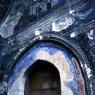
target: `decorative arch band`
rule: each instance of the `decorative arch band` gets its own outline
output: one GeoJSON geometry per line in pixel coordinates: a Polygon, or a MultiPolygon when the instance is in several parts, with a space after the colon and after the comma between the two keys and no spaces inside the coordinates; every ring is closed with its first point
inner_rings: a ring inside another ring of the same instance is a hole
{"type": "Polygon", "coordinates": [[[49,62],[55,66],[58,70],[60,75],[61,91],[61,95],[85,95],[85,86],[84,79],[81,72],[79,65],[78,65],[79,63],[75,57],[76,56],[73,56],[71,52],[67,50],[63,47],[55,44],[53,43],[39,43],[37,44],[28,51],[21,57],[16,65],[13,70],[11,74],[11,78],[10,78],[9,82],[8,86],[9,85],[8,95],[24,95],[24,90],[25,82],[27,77],[25,77],[25,73],[29,67],[33,65],[36,62],[34,61],[40,60],[44,60],[49,62]],[[21,86],[18,86],[19,85],[21,86]]]}

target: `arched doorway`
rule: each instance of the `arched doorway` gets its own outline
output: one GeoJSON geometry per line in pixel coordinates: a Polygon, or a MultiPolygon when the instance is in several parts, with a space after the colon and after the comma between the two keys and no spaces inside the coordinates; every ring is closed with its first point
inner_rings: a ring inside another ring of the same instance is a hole
{"type": "MultiPolygon", "coordinates": [[[[9,88],[8,95],[14,95],[12,94],[21,95],[58,95],[86,95],[85,93],[85,89],[86,85],[84,79],[85,81],[85,77],[82,75],[84,74],[81,70],[81,66],[83,65],[79,64],[82,62],[81,59],[80,55],[78,55],[79,61],[76,56],[68,48],[68,52],[67,49],[67,48],[60,43],[60,45],[55,43],[56,42],[50,43],[52,42],[38,42],[40,43],[36,43],[32,48],[29,48],[27,52],[23,52],[24,54],[18,61],[11,74],[11,77],[9,81],[9,88]],[[47,82],[48,84],[48,87],[47,85],[45,82],[44,78],[40,78],[41,75],[48,75],[45,77],[49,80],[47,82]],[[54,83],[50,81],[53,80],[55,79],[55,83],[54,83]],[[57,69],[55,69],[53,71],[53,67],[57,69]],[[57,86],[54,85],[56,82],[57,86]],[[55,73],[55,71],[57,72],[58,70],[58,73],[55,73]],[[45,84],[47,86],[42,86],[45,84]],[[53,83],[50,86],[49,84],[53,83]],[[53,77],[50,77],[51,75],[53,77]],[[41,61],[36,61],[39,60],[41,61]],[[48,76],[49,74],[50,76],[48,76]],[[41,86],[38,86],[39,85],[41,86]],[[54,89],[56,90],[53,90],[54,89]]],[[[80,54],[77,52],[76,52],[76,53],[80,54]]]]}
{"type": "Polygon", "coordinates": [[[60,77],[59,72],[55,66],[54,66],[50,63],[49,62],[40,60],[41,61],[37,61],[32,65],[33,66],[29,68],[26,75],[28,75],[27,78],[25,85],[24,94],[25,95],[61,95],[61,91],[60,87],[61,89],[60,82],[60,77]]]}

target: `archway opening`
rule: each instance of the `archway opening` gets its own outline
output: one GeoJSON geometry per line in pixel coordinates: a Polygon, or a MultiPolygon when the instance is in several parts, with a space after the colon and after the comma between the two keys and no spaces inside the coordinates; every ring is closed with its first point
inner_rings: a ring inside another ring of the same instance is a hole
{"type": "Polygon", "coordinates": [[[61,90],[60,77],[59,72],[56,67],[52,64],[46,61],[38,60],[40,61],[37,61],[28,69],[26,73],[27,79],[25,84],[24,95],[61,95],[61,90]]]}

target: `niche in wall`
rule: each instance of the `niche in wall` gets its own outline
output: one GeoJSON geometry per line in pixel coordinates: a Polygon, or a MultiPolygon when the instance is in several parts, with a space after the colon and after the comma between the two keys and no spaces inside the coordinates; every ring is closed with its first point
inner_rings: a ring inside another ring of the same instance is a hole
{"type": "Polygon", "coordinates": [[[61,95],[60,92],[61,92],[60,87],[60,77],[59,72],[55,66],[54,67],[51,63],[44,61],[39,61],[41,60],[37,61],[36,60],[35,64],[32,65],[32,67],[30,67],[27,74],[28,74],[27,79],[25,84],[24,95],[61,95]]]}

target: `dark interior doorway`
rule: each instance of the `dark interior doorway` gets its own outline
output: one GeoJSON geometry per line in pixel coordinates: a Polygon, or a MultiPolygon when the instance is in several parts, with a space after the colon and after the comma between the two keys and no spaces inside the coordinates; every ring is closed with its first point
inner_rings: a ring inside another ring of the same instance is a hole
{"type": "Polygon", "coordinates": [[[28,75],[27,79],[25,84],[24,95],[61,95],[61,91],[60,87],[61,89],[60,81],[60,77],[59,72],[55,66],[48,62],[44,61],[36,61],[28,70],[26,74],[28,75]]]}

